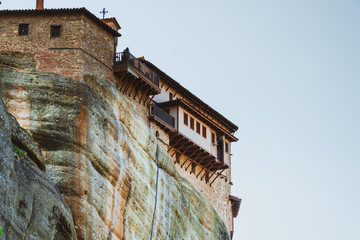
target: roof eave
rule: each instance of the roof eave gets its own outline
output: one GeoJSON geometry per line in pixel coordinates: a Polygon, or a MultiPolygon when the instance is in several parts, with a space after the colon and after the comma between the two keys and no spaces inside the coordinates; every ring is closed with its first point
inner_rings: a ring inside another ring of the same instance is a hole
{"type": "Polygon", "coordinates": [[[163,80],[173,87],[180,91],[181,93],[190,99],[194,100],[198,105],[214,113],[219,118],[226,122],[233,130],[233,132],[237,131],[239,127],[230,121],[228,119],[205,103],[180,84],[175,80],[162,71],[160,69],[150,62],[142,58],[140,60],[147,64],[150,68],[151,68],[159,75],[163,76],[164,77],[160,79],[163,80]]]}

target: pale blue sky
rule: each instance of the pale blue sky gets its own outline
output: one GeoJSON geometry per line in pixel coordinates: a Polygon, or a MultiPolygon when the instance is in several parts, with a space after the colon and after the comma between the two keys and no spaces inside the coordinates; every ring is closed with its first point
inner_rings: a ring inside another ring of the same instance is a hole
{"type": "MultiPolygon", "coordinates": [[[[275,0],[271,1],[259,0],[216,1],[194,0],[175,1],[155,0],[119,1],[111,0],[93,1],[45,0],[45,8],[85,7],[98,16],[103,6],[109,10],[108,17],[116,17],[122,27],[119,50],[129,47],[135,56],[144,56],[195,94],[239,126],[237,136],[240,140],[233,145],[232,167],[233,171],[233,194],[244,199],[236,222],[234,239],[249,240],[360,240],[360,30],[360,0],[275,0]]],[[[36,0],[2,0],[1,9],[34,8],[36,0]]]]}

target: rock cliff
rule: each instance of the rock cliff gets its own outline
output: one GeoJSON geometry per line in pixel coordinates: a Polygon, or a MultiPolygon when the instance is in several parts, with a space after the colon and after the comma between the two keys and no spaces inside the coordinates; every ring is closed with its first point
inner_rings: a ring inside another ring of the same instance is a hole
{"type": "MultiPolygon", "coordinates": [[[[154,209],[156,176],[157,170],[155,156],[157,140],[148,122],[139,112],[141,112],[129,99],[118,91],[112,80],[100,79],[89,73],[80,81],[51,73],[40,72],[36,70],[36,63],[32,54],[9,52],[1,52],[0,57],[0,76],[3,87],[3,97],[8,109],[18,120],[21,126],[27,129],[41,148],[46,160],[46,173],[63,195],[72,213],[78,239],[150,239],[152,217],[154,209]]],[[[153,235],[153,239],[229,239],[229,235],[224,224],[214,210],[192,186],[187,180],[180,177],[171,158],[164,149],[159,148],[159,182],[157,207],[153,235]]]]}
{"type": "Polygon", "coordinates": [[[1,97],[1,82],[0,84],[0,226],[3,226],[4,236],[0,239],[58,239],[63,240],[76,239],[76,234],[73,221],[72,214],[66,203],[60,193],[49,178],[40,170],[45,170],[45,163],[40,151],[36,144],[25,130],[21,128],[14,117],[7,113],[6,109],[1,97]]]}

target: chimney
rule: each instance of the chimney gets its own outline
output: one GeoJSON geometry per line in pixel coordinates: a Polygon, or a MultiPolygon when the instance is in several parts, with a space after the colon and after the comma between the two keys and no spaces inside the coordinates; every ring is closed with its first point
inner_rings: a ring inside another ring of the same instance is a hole
{"type": "Polygon", "coordinates": [[[44,8],[44,0],[36,0],[36,10],[43,10],[44,8]]]}

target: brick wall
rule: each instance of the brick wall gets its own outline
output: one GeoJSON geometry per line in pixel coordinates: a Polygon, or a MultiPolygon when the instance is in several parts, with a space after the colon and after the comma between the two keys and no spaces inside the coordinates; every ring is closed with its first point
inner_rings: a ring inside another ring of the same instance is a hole
{"type": "Polygon", "coordinates": [[[112,76],[112,71],[114,55],[114,37],[108,32],[95,23],[87,17],[80,13],[64,14],[41,15],[26,15],[22,16],[16,15],[0,15],[0,51],[11,51],[30,52],[35,54],[35,59],[37,62],[37,70],[56,73],[77,79],[82,79],[84,73],[90,73],[103,78],[112,76]],[[61,37],[57,38],[50,37],[50,30],[52,25],[61,25],[61,37]],[[19,24],[29,24],[29,32],[27,36],[19,36],[18,32],[19,24]]]}
{"type": "Polygon", "coordinates": [[[115,38],[104,29],[101,27],[95,24],[88,18],[84,17],[83,19],[82,38],[82,44],[81,46],[83,50],[88,56],[87,60],[84,64],[84,72],[92,73],[98,75],[99,78],[109,79],[110,76],[113,76],[113,69],[115,50],[115,38]]]}

